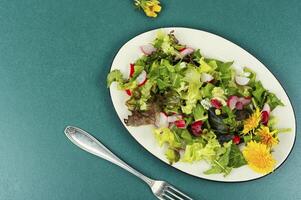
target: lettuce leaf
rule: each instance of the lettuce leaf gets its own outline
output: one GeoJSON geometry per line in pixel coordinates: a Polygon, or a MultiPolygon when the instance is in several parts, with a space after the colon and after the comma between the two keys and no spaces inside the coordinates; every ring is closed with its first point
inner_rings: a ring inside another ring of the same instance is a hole
{"type": "Polygon", "coordinates": [[[200,76],[201,76],[199,72],[194,68],[196,67],[189,66],[185,73],[185,75],[184,80],[189,83],[187,92],[183,93],[181,96],[185,101],[185,105],[181,107],[184,114],[191,114],[193,109],[196,105],[197,101],[201,99],[202,96],[200,91],[199,88],[201,87],[200,76]]]}
{"type": "Polygon", "coordinates": [[[110,86],[113,82],[117,82],[119,84],[123,84],[124,82],[123,76],[121,72],[119,72],[121,71],[116,69],[114,70],[113,70],[108,74],[107,79],[107,87],[111,87],[110,86]]]}
{"type": "Polygon", "coordinates": [[[252,94],[255,98],[255,99],[259,105],[262,105],[264,100],[264,94],[266,91],[266,89],[265,89],[260,81],[256,81],[254,84],[254,86],[252,94]]]}
{"type": "Polygon", "coordinates": [[[230,167],[237,168],[247,164],[247,163],[244,157],[243,156],[242,152],[240,150],[237,145],[233,144],[231,144],[231,148],[229,156],[229,161],[228,166],[230,167]]]}
{"type": "Polygon", "coordinates": [[[271,109],[272,110],[276,108],[278,106],[284,106],[283,102],[273,93],[271,93],[269,92],[267,96],[267,102],[269,105],[271,109]]]}
{"type": "Polygon", "coordinates": [[[155,137],[159,144],[161,146],[166,143],[171,148],[179,148],[181,147],[181,143],[177,135],[168,128],[159,128],[154,130],[155,137]]]}
{"type": "Polygon", "coordinates": [[[212,96],[212,91],[215,86],[212,84],[211,83],[207,83],[204,87],[201,88],[201,92],[203,97],[206,98],[211,98],[212,96]]]}
{"type": "Polygon", "coordinates": [[[204,145],[203,143],[199,142],[195,142],[190,145],[186,145],[185,152],[181,160],[185,162],[190,162],[199,161],[204,159],[208,161],[214,160],[215,156],[216,157],[218,149],[221,148],[221,147],[217,139],[215,138],[210,138],[207,143],[207,144],[204,145]]]}
{"type": "Polygon", "coordinates": [[[208,118],[208,114],[207,114],[205,109],[204,108],[201,104],[197,104],[195,108],[194,107],[193,112],[194,120],[196,121],[203,120],[203,121],[207,119],[208,118]]]}
{"type": "Polygon", "coordinates": [[[223,173],[225,177],[226,176],[231,172],[232,169],[233,168],[228,166],[229,162],[229,156],[230,154],[232,141],[229,142],[224,144],[225,151],[219,158],[212,161],[212,167],[208,170],[203,173],[208,175],[211,174],[223,173]]]}
{"type": "Polygon", "coordinates": [[[172,164],[178,161],[179,161],[180,157],[180,155],[178,151],[174,149],[170,148],[168,148],[165,153],[165,155],[168,160],[170,164],[172,164]]]}

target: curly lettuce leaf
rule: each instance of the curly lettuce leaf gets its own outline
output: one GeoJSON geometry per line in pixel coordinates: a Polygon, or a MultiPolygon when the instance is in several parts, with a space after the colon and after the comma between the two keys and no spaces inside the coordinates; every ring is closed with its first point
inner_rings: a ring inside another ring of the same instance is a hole
{"type": "Polygon", "coordinates": [[[181,143],[177,135],[168,128],[159,128],[154,130],[155,137],[159,144],[161,146],[166,143],[171,148],[179,148],[181,147],[181,143]]]}
{"type": "Polygon", "coordinates": [[[217,139],[215,138],[210,138],[207,143],[207,144],[204,145],[203,143],[199,142],[195,142],[190,145],[186,145],[185,152],[181,160],[185,162],[190,162],[199,161],[204,159],[208,161],[210,161],[214,159],[216,157],[218,149],[221,148],[221,147],[217,139]]]}
{"type": "Polygon", "coordinates": [[[203,57],[199,60],[200,66],[198,69],[199,73],[204,73],[202,72],[207,73],[214,71],[214,70],[213,66],[209,65],[204,59],[203,57]]]}
{"type": "Polygon", "coordinates": [[[119,84],[123,84],[124,82],[123,76],[121,72],[119,72],[121,71],[116,69],[114,70],[113,70],[108,74],[107,79],[107,87],[111,87],[110,86],[113,82],[117,82],[119,84]]]}
{"type": "Polygon", "coordinates": [[[178,55],[179,54],[177,50],[174,47],[176,46],[176,42],[177,42],[173,36],[172,38],[172,34],[165,34],[161,29],[159,32],[158,30],[157,36],[153,43],[154,47],[161,50],[166,54],[174,55],[178,55]]]}
{"type": "Polygon", "coordinates": [[[184,80],[189,83],[188,88],[188,90],[180,96],[185,100],[185,104],[186,105],[182,106],[182,112],[186,114],[191,114],[193,109],[196,105],[197,101],[201,99],[202,96],[200,91],[199,89],[201,86],[200,77],[200,73],[194,68],[196,67],[190,67],[186,70],[184,80]]]}

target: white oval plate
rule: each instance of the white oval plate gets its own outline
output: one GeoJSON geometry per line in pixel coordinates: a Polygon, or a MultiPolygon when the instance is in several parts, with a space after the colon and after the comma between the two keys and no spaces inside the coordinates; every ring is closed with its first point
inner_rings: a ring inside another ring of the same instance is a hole
{"type": "MultiPolygon", "coordinates": [[[[256,72],[258,79],[262,81],[263,85],[269,90],[275,93],[283,102],[286,106],[277,108],[272,112],[279,120],[278,124],[279,128],[291,128],[291,132],[279,134],[280,143],[274,149],[273,155],[277,162],[276,169],[284,162],[289,155],[294,145],[296,125],[294,112],[290,101],[283,88],[275,77],[262,63],[249,53],[237,45],[219,36],[203,31],[187,28],[171,27],[173,28],[161,28],[166,32],[175,31],[176,38],[182,43],[194,48],[199,48],[202,54],[206,57],[218,59],[224,61],[234,61],[234,67],[237,69],[247,66],[256,72]]],[[[124,91],[117,90],[116,85],[112,84],[110,91],[113,104],[118,115],[122,123],[133,137],[146,149],[151,153],[164,162],[168,163],[164,155],[164,149],[159,146],[154,137],[152,130],[153,126],[130,127],[126,126],[123,120],[130,114],[125,105],[125,102],[128,98],[124,91]]],[[[221,174],[211,175],[206,175],[202,172],[209,168],[209,165],[203,161],[191,164],[180,162],[173,164],[172,166],[191,175],[201,178],[210,180],[226,182],[236,182],[252,180],[265,176],[252,171],[247,165],[233,170],[229,175],[225,177],[221,174]]],[[[158,29],[146,32],[135,37],[122,46],[115,58],[112,64],[111,70],[118,69],[122,71],[125,77],[128,77],[129,71],[129,64],[132,63],[141,56],[140,46],[150,43],[156,36],[158,29]]]]}

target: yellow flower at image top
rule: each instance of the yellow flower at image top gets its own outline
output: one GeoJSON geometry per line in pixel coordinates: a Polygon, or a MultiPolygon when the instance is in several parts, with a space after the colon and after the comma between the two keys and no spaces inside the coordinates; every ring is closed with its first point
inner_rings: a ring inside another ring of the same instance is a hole
{"type": "Polygon", "coordinates": [[[139,8],[143,9],[144,13],[149,17],[157,17],[157,15],[161,10],[160,1],[156,0],[135,0],[135,6],[139,8]]]}
{"type": "Polygon", "coordinates": [[[273,146],[277,144],[278,144],[278,139],[276,135],[275,137],[275,132],[276,134],[277,130],[275,130],[271,132],[270,131],[269,127],[264,126],[262,127],[256,131],[256,136],[257,134],[260,138],[260,142],[267,145],[267,146],[271,148],[273,146]]]}
{"type": "Polygon", "coordinates": [[[243,150],[243,155],[247,162],[250,167],[251,168],[255,171],[259,173],[266,174],[272,172],[274,168],[276,162],[272,156],[270,152],[270,148],[266,145],[261,143],[258,143],[254,141],[250,141],[247,145],[243,150]]]}
{"type": "Polygon", "coordinates": [[[245,134],[246,134],[258,127],[259,123],[261,119],[261,113],[258,108],[257,108],[253,114],[247,119],[244,122],[244,127],[242,133],[245,134]]]}

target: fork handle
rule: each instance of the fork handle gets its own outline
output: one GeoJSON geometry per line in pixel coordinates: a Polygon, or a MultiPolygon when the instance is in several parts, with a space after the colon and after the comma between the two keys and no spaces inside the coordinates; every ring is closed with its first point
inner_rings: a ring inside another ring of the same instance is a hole
{"type": "Polygon", "coordinates": [[[154,180],[153,180],[148,177],[147,177],[131,167],[123,161],[120,159],[102,144],[95,138],[91,135],[85,131],[77,127],[71,126],[67,126],[64,131],[67,137],[76,145],[82,149],[88,152],[106,160],[126,170],[141,179],[145,182],[151,187],[154,183],[154,180]]]}

